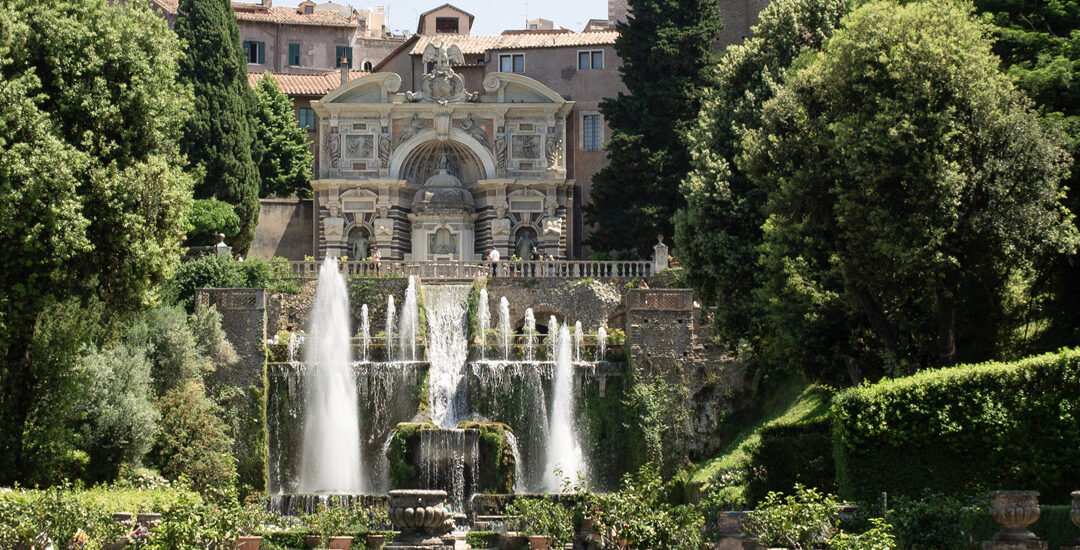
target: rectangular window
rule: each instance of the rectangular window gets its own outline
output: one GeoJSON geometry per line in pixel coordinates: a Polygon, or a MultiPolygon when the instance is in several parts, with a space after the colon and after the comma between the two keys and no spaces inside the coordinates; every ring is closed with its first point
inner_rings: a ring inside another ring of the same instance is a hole
{"type": "Polygon", "coordinates": [[[459,21],[457,17],[437,17],[435,25],[436,27],[436,33],[459,33],[459,21]]]}
{"type": "Polygon", "coordinates": [[[265,43],[260,41],[243,41],[243,48],[249,64],[265,64],[265,43]]]}
{"type": "Polygon", "coordinates": [[[595,114],[583,116],[583,136],[584,138],[583,149],[587,151],[597,151],[602,148],[603,140],[603,127],[602,116],[595,114]]]}
{"type": "Polygon", "coordinates": [[[300,43],[288,43],[288,64],[291,66],[300,66],[300,43]]]}
{"type": "Polygon", "coordinates": [[[315,129],[315,114],[312,108],[300,108],[298,112],[299,127],[303,128],[310,129],[315,129]]]}
{"type": "Polygon", "coordinates": [[[344,63],[351,69],[353,66],[353,52],[351,47],[345,46],[337,46],[335,56],[335,66],[339,68],[343,65],[342,59],[345,59],[344,63]]]}
{"type": "Polygon", "coordinates": [[[578,54],[578,70],[598,70],[603,69],[603,51],[580,51],[578,54]]]}
{"type": "Polygon", "coordinates": [[[499,57],[499,62],[500,72],[517,73],[524,73],[524,54],[501,54],[499,57]]]}

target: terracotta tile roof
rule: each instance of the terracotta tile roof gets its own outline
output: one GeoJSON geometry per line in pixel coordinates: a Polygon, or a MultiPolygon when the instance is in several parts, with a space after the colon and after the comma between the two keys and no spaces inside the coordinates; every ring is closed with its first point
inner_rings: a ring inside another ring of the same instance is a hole
{"type": "MultiPolygon", "coordinates": [[[[331,71],[326,73],[303,75],[293,74],[271,73],[276,80],[283,93],[289,96],[311,96],[320,97],[337,88],[341,83],[341,71],[331,71]]],[[[249,83],[253,88],[265,73],[253,73],[248,73],[249,83]]],[[[355,71],[350,71],[350,80],[369,74],[365,71],[355,71]]]]}
{"type": "Polygon", "coordinates": [[[572,33],[549,33],[511,34],[491,36],[451,35],[420,36],[413,45],[409,55],[422,55],[427,44],[443,42],[457,45],[465,55],[482,53],[491,50],[528,49],[541,48],[613,45],[618,35],[616,31],[572,33]]]}
{"type": "MultiPolygon", "coordinates": [[[[242,21],[261,22],[279,24],[326,26],[349,27],[359,27],[359,23],[353,22],[334,11],[317,9],[311,14],[300,13],[296,7],[265,7],[260,4],[233,2],[232,7],[238,20],[242,21]]],[[[152,0],[153,4],[166,13],[173,15],[178,14],[178,0],[152,0]]]]}
{"type": "Polygon", "coordinates": [[[295,7],[281,7],[275,6],[265,7],[260,4],[233,2],[232,6],[237,19],[241,21],[262,22],[278,24],[307,25],[351,27],[359,27],[358,23],[352,22],[335,11],[315,9],[312,14],[303,14],[295,7]]]}

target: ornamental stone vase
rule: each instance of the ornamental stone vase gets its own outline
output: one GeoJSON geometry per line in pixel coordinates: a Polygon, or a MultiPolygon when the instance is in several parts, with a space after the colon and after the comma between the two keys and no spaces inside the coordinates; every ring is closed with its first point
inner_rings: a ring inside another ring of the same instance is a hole
{"type": "Polygon", "coordinates": [[[237,543],[236,550],[260,550],[262,538],[261,536],[239,536],[237,539],[237,543]]]}
{"type": "Polygon", "coordinates": [[[1045,542],[1040,541],[1037,536],[1026,528],[1037,521],[1041,513],[1038,503],[1039,492],[1035,491],[991,491],[990,496],[990,515],[1002,528],[992,539],[983,543],[983,550],[1044,550],[1048,547],[1045,542]]]}
{"type": "Polygon", "coordinates": [[[442,538],[454,529],[454,521],[451,513],[446,504],[447,491],[437,490],[395,490],[390,492],[389,516],[391,521],[401,532],[387,548],[453,548],[453,541],[442,538]]]}
{"type": "Polygon", "coordinates": [[[366,544],[368,549],[375,550],[381,549],[384,545],[386,541],[387,536],[383,534],[367,534],[366,537],[366,544]]]}
{"type": "MultiPolygon", "coordinates": [[[[1071,493],[1072,501],[1072,507],[1070,511],[1070,518],[1077,527],[1080,527],[1080,491],[1075,491],[1071,493]]],[[[1075,543],[1075,548],[1080,548],[1080,539],[1079,537],[1075,543]]]]}

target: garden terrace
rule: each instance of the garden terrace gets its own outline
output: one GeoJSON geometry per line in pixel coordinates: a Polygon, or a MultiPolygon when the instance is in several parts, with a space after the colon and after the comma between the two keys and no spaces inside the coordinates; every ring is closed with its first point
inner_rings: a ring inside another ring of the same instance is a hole
{"type": "MultiPolygon", "coordinates": [[[[375,277],[407,277],[411,275],[428,280],[441,279],[469,280],[488,276],[531,279],[540,278],[574,279],[579,278],[606,278],[629,279],[651,277],[660,271],[653,261],[598,261],[576,260],[524,261],[436,261],[432,260],[418,261],[408,260],[354,261],[339,261],[339,267],[346,276],[375,277]]],[[[295,279],[317,279],[320,261],[289,261],[288,277],[295,279]]]]}

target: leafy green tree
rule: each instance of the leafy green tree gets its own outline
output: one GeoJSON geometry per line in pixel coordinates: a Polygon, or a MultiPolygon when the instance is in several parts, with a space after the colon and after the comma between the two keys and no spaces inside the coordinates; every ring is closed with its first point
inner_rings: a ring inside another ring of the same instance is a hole
{"type": "Polygon", "coordinates": [[[834,31],[845,9],[843,0],[773,0],[761,13],[750,39],[726,49],[719,63],[714,82],[705,94],[700,115],[687,129],[684,138],[690,151],[692,168],[681,189],[686,205],[675,216],[675,243],[688,280],[702,298],[718,306],[715,325],[730,345],[751,336],[761,321],[761,304],[752,298],[762,282],[761,271],[757,265],[758,249],[762,241],[761,227],[765,220],[765,194],[740,167],[741,137],[747,130],[759,128],[763,103],[773,96],[773,91],[795,59],[803,52],[818,50],[834,31]]]}
{"type": "Polygon", "coordinates": [[[696,118],[701,106],[702,91],[711,84],[710,72],[715,62],[712,46],[722,25],[716,3],[708,0],[629,0],[629,20],[618,25],[619,36],[614,47],[621,61],[620,74],[628,92],[602,101],[600,109],[613,132],[607,147],[610,163],[594,176],[590,203],[585,209],[586,222],[595,228],[586,241],[592,248],[605,251],[630,249],[644,255],[650,252],[659,234],[672,235],[672,216],[683,202],[678,186],[690,169],[690,156],[678,137],[681,127],[696,118]]]}
{"type": "MultiPolygon", "coordinates": [[[[190,92],[175,80],[180,46],[163,22],[144,5],[115,6],[105,0],[1,0],[0,9],[0,127],[0,200],[7,211],[0,224],[0,370],[0,482],[8,485],[29,471],[23,439],[32,413],[44,397],[42,381],[49,377],[34,365],[33,335],[44,311],[100,300],[112,314],[140,308],[154,299],[154,287],[168,275],[177,261],[184,213],[191,190],[176,143],[190,104],[190,92]]],[[[70,370],[72,364],[52,364],[70,370]]]]}
{"type": "Polygon", "coordinates": [[[217,488],[233,486],[236,479],[236,461],[232,454],[233,439],[227,434],[227,425],[221,420],[222,410],[206,395],[202,384],[193,379],[169,390],[157,402],[162,415],[160,436],[149,458],[167,478],[175,479],[182,475],[187,477],[196,489],[203,491],[217,488]]]}
{"type": "Polygon", "coordinates": [[[314,159],[309,146],[307,132],[298,125],[290,100],[280,89],[275,78],[265,73],[254,89],[257,101],[256,120],[256,136],[263,145],[263,150],[258,163],[261,181],[259,197],[286,197],[295,196],[303,198],[312,196],[309,181],[312,174],[314,159]]]}
{"type": "Polygon", "coordinates": [[[783,88],[765,104],[761,128],[744,135],[747,169],[754,182],[768,192],[767,220],[764,225],[763,264],[769,278],[765,291],[774,346],[787,346],[804,333],[829,346],[812,351],[825,366],[847,363],[854,372],[877,366],[904,371],[963,360],[977,360],[1006,354],[1019,321],[1014,305],[1027,299],[1031,280],[1049,254],[1073,248],[1077,234],[1061,201],[1068,158],[1058,137],[1041,127],[1028,101],[999,70],[983,25],[974,22],[968,8],[948,0],[900,4],[890,1],[869,2],[847,16],[824,50],[787,75],[783,88]]]}
{"type": "Polygon", "coordinates": [[[180,67],[180,81],[191,86],[194,92],[194,113],[185,126],[182,148],[202,180],[195,186],[195,197],[201,199],[215,198],[231,204],[240,220],[240,230],[231,242],[236,253],[245,254],[253,238],[259,211],[259,170],[254,160],[260,147],[255,134],[255,99],[247,80],[247,64],[241,47],[239,30],[229,0],[180,0],[179,17],[175,26],[176,33],[186,46],[180,67]]]}
{"type": "Polygon", "coordinates": [[[190,246],[205,246],[219,243],[216,234],[223,234],[228,238],[235,237],[240,231],[240,220],[232,206],[225,202],[215,199],[197,199],[192,202],[185,216],[185,232],[187,236],[186,244],[190,246]]]}

